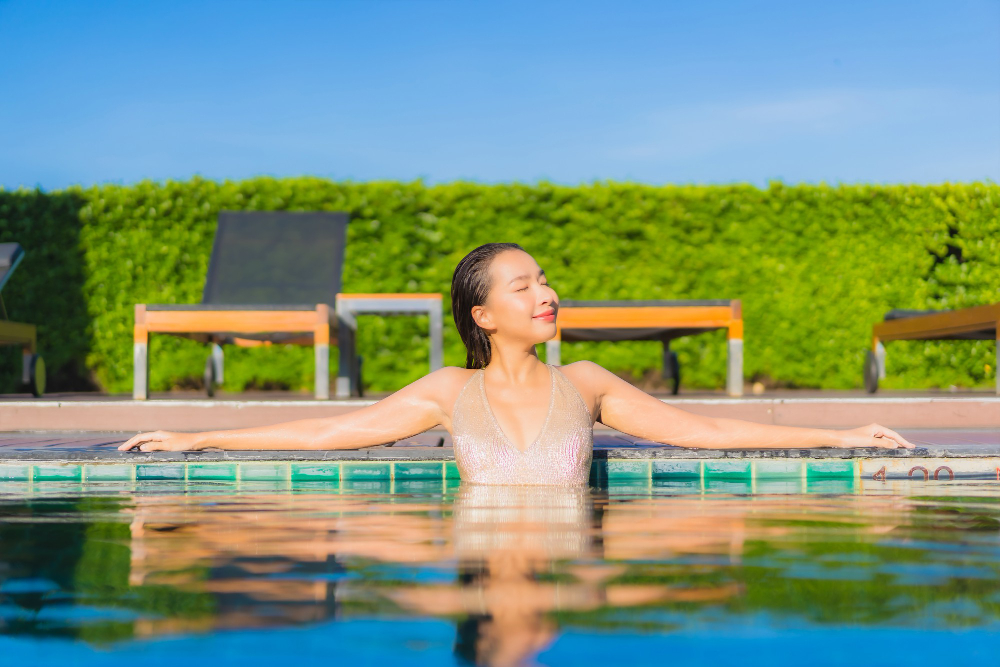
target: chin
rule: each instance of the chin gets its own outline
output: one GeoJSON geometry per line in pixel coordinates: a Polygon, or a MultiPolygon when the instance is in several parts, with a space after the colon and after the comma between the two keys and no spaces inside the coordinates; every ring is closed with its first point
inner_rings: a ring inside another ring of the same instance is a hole
{"type": "Polygon", "coordinates": [[[557,327],[554,321],[551,323],[540,323],[540,325],[535,327],[537,334],[535,344],[545,343],[555,337],[557,332],[557,327]]]}

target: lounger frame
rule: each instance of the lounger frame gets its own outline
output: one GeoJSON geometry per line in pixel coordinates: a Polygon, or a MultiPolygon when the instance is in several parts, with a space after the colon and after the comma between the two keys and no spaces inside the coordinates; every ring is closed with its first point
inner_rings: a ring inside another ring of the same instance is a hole
{"type": "Polygon", "coordinates": [[[997,342],[996,365],[996,393],[1000,395],[1000,302],[993,304],[956,310],[888,320],[873,325],[872,349],[878,363],[879,379],[885,378],[885,352],[884,343],[897,340],[950,340],[968,338],[985,338],[992,332],[997,342]]]}
{"type": "Polygon", "coordinates": [[[324,304],[296,306],[269,306],[153,305],[137,304],[135,310],[133,362],[134,366],[133,399],[142,400],[149,398],[149,338],[151,333],[165,333],[213,343],[213,360],[216,365],[216,377],[221,381],[223,377],[222,348],[218,345],[223,339],[243,348],[273,344],[271,340],[255,340],[256,335],[290,334],[279,343],[314,346],[315,379],[314,395],[317,400],[330,399],[329,346],[333,344],[339,347],[339,368],[336,389],[336,398],[346,398],[359,392],[356,346],[357,314],[397,315],[429,315],[430,371],[443,366],[442,298],[441,294],[338,294],[334,308],[324,304]]]}
{"type": "MultiPolygon", "coordinates": [[[[732,396],[741,396],[743,392],[743,328],[741,300],[714,300],[709,301],[659,301],[609,302],[598,305],[576,305],[572,302],[563,302],[558,311],[556,336],[546,343],[547,361],[554,364],[560,364],[561,343],[566,333],[573,330],[620,331],[652,329],[667,330],[664,337],[665,350],[669,339],[691,334],[726,328],[728,334],[727,393],[732,396]]],[[[609,338],[589,337],[588,340],[621,340],[617,336],[609,338]]]]}
{"type": "Polygon", "coordinates": [[[22,382],[29,385],[31,381],[31,359],[37,352],[37,325],[16,322],[5,320],[0,320],[0,345],[20,345],[22,349],[22,382]]]}

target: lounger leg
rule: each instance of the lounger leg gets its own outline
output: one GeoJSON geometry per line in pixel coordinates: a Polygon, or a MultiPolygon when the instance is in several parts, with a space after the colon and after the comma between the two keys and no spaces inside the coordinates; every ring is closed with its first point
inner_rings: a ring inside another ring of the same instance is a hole
{"type": "Polygon", "coordinates": [[[329,306],[325,304],[318,304],[316,308],[317,319],[314,332],[315,380],[315,399],[320,400],[328,400],[330,395],[329,348],[331,331],[329,306]]]}
{"type": "Polygon", "coordinates": [[[730,338],[728,341],[728,361],[727,384],[727,393],[731,396],[742,396],[743,392],[743,340],[739,338],[730,338]]]}
{"type": "Polygon", "coordinates": [[[33,354],[29,346],[25,346],[22,353],[22,383],[26,385],[30,384],[31,380],[30,367],[33,354]]]}
{"type": "Polygon", "coordinates": [[[557,366],[561,364],[561,338],[558,333],[555,337],[546,342],[546,363],[557,366]]]}
{"type": "Polygon", "coordinates": [[[135,311],[133,362],[133,400],[147,400],[149,395],[148,362],[148,331],[145,326],[145,318],[146,308],[144,304],[136,304],[135,311]]]}
{"type": "Polygon", "coordinates": [[[430,357],[429,356],[431,372],[443,368],[443,331],[442,314],[439,308],[431,308],[429,315],[430,357]]]}
{"type": "Polygon", "coordinates": [[[878,368],[878,377],[880,380],[886,378],[886,351],[884,346],[880,341],[876,343],[875,352],[878,368]]]}
{"type": "Polygon", "coordinates": [[[330,396],[329,349],[329,344],[315,344],[315,398],[318,400],[328,400],[330,396]]]}
{"type": "Polygon", "coordinates": [[[353,394],[354,385],[356,357],[355,338],[355,332],[356,320],[345,312],[340,312],[340,306],[338,302],[338,341],[339,363],[335,392],[336,398],[341,399],[349,398],[353,394]]]}
{"type": "Polygon", "coordinates": [[[135,342],[133,350],[134,380],[133,381],[133,399],[138,400],[146,400],[148,397],[148,344],[135,342]]]}
{"type": "Polygon", "coordinates": [[[216,383],[220,385],[224,383],[224,352],[222,346],[217,343],[213,343],[211,347],[211,356],[214,367],[216,383]]]}

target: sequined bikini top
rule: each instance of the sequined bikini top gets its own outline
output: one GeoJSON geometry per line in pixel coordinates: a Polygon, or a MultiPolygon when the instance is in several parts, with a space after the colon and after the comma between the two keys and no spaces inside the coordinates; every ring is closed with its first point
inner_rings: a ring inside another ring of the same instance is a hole
{"type": "Polygon", "coordinates": [[[551,395],[548,413],[537,438],[522,452],[511,443],[498,424],[486,397],[484,370],[479,370],[469,379],[456,400],[452,416],[454,449],[457,466],[463,481],[484,484],[557,485],[582,485],[588,482],[592,458],[593,430],[591,415],[579,392],[558,368],[549,365],[551,381],[551,395]]]}

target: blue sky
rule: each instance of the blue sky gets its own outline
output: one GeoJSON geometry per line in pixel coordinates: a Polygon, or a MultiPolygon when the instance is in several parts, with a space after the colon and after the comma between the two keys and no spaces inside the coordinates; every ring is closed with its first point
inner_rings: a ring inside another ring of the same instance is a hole
{"type": "Polygon", "coordinates": [[[339,179],[467,180],[576,183],[610,179],[651,183],[802,182],[919,182],[1000,180],[1000,0],[787,2],[506,1],[413,0],[229,2],[140,2],[0,0],[0,186],[57,189],[68,185],[190,178],[235,179],[258,175],[316,175],[339,179]]]}

